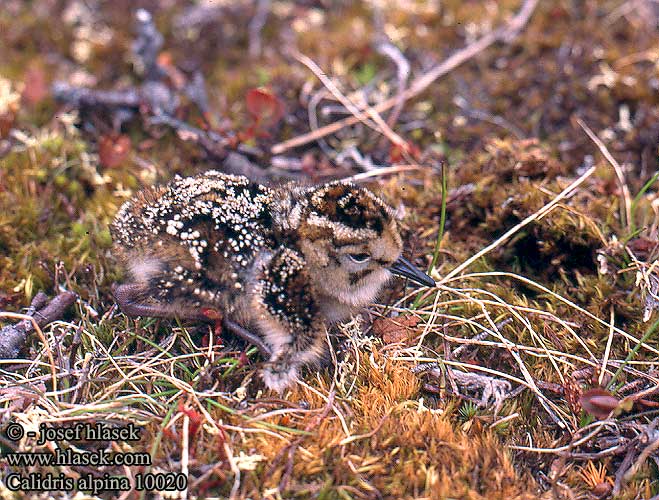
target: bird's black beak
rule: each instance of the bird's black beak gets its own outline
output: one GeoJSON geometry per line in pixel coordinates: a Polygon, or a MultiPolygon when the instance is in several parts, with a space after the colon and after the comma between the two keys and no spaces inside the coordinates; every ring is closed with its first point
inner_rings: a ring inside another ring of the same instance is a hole
{"type": "Polygon", "coordinates": [[[417,268],[410,262],[408,260],[401,256],[393,263],[389,269],[393,274],[408,278],[418,284],[424,286],[431,287],[435,287],[436,285],[435,281],[429,276],[417,268]]]}

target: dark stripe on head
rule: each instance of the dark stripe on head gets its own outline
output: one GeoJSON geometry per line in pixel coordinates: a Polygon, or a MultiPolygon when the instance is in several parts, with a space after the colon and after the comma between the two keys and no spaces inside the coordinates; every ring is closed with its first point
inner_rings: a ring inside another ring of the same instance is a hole
{"type": "Polygon", "coordinates": [[[351,184],[339,183],[333,183],[322,187],[312,192],[311,203],[316,209],[331,220],[355,229],[370,229],[376,231],[379,235],[383,232],[385,225],[392,218],[390,209],[380,200],[372,194],[351,184]]]}
{"type": "Polygon", "coordinates": [[[350,274],[349,279],[350,285],[354,285],[359,281],[368,275],[373,271],[369,269],[365,269],[365,270],[360,271],[350,274]]]}

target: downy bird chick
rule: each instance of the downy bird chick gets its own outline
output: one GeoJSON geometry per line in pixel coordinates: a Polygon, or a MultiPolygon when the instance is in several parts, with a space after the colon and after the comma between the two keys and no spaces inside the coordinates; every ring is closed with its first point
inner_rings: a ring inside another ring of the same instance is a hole
{"type": "Polygon", "coordinates": [[[111,227],[116,253],[128,271],[128,281],[113,288],[114,296],[122,311],[128,315],[204,320],[209,309],[219,311],[239,330],[267,347],[271,356],[262,372],[266,386],[279,392],[295,381],[302,366],[317,361],[322,355],[327,324],[346,319],[373,301],[395,273],[426,286],[435,286],[434,281],[402,257],[402,242],[392,208],[368,190],[343,181],[332,182],[318,187],[304,187],[291,184],[267,188],[243,177],[208,171],[193,177],[177,177],[167,185],[142,191],[121,207],[111,227]]]}

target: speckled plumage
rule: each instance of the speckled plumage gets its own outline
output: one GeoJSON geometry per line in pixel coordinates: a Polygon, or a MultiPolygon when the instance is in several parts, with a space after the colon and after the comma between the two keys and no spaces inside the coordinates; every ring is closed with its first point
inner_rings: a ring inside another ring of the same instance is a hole
{"type": "Polygon", "coordinates": [[[301,187],[292,184],[270,188],[256,184],[243,177],[209,171],[194,177],[177,177],[167,185],[145,190],[121,207],[111,227],[116,253],[128,271],[128,281],[116,289],[115,297],[126,314],[189,318],[198,318],[197,311],[207,308],[215,309],[263,339],[273,353],[262,374],[267,386],[276,390],[282,390],[295,379],[301,365],[318,360],[323,350],[326,324],[343,320],[372,301],[391,276],[389,268],[400,262],[402,244],[392,209],[369,191],[344,182],[334,182],[318,187],[301,187]]]}

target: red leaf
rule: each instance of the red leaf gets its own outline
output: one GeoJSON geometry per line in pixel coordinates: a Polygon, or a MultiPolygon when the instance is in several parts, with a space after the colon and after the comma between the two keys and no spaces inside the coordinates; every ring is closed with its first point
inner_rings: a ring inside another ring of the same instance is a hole
{"type": "Polygon", "coordinates": [[[202,423],[202,415],[193,408],[186,408],[183,403],[179,400],[178,407],[178,411],[189,417],[189,442],[192,443],[195,438],[198,431],[202,423]]]}
{"type": "Polygon", "coordinates": [[[600,388],[593,388],[584,392],[579,401],[582,407],[585,411],[599,419],[606,419],[618,406],[620,401],[607,390],[600,388]]]}
{"type": "Polygon", "coordinates": [[[394,144],[390,151],[390,163],[397,163],[405,159],[405,155],[411,156],[413,159],[417,160],[420,158],[421,152],[419,148],[413,143],[408,141],[402,144],[394,144]]]}
{"type": "Polygon", "coordinates": [[[238,367],[242,367],[247,365],[249,364],[249,360],[247,356],[245,351],[241,351],[239,358],[239,362],[238,367]]]}
{"type": "Polygon", "coordinates": [[[412,316],[399,316],[395,318],[378,318],[373,323],[373,331],[375,335],[381,337],[386,344],[402,342],[408,340],[414,333],[413,327],[419,323],[419,318],[412,316]]]}
{"type": "Polygon", "coordinates": [[[0,114],[0,139],[7,137],[10,131],[13,127],[16,115],[14,111],[8,111],[8,112],[0,114]]]}
{"type": "Polygon", "coordinates": [[[102,136],[99,141],[99,159],[102,166],[106,168],[115,168],[121,165],[127,157],[131,149],[131,142],[128,136],[124,135],[116,135],[115,134],[102,136]]]}
{"type": "Polygon", "coordinates": [[[282,101],[273,93],[268,88],[259,87],[248,91],[246,95],[246,102],[247,110],[258,126],[267,128],[275,125],[280,121],[284,114],[284,107],[282,101]]]}
{"type": "Polygon", "coordinates": [[[30,64],[24,76],[24,88],[21,96],[23,101],[30,106],[34,106],[43,100],[49,94],[49,88],[45,73],[42,67],[36,64],[30,64]]]}

